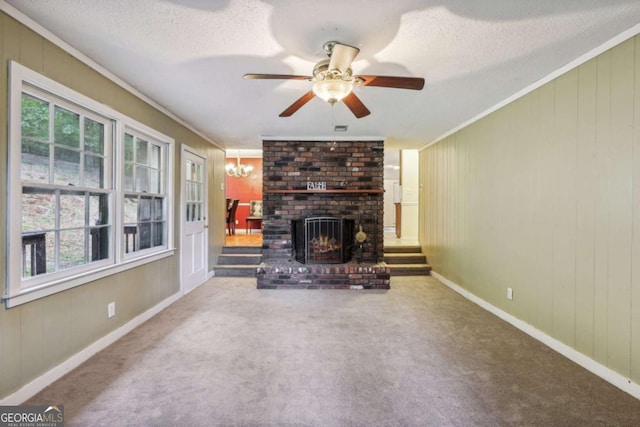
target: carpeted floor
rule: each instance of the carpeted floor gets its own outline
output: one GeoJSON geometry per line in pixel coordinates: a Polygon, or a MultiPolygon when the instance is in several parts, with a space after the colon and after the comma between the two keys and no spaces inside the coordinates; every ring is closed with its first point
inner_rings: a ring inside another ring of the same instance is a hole
{"type": "Polygon", "coordinates": [[[67,426],[417,426],[543,426],[640,425],[640,401],[626,394],[451,291],[430,277],[393,277],[390,291],[300,290],[255,290],[255,279],[214,278],[31,399],[28,404],[64,403],[67,426]]]}

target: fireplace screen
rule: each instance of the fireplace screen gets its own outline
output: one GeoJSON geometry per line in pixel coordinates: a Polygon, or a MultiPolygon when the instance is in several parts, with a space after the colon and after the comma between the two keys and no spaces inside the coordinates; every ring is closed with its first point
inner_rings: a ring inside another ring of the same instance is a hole
{"type": "Polygon", "coordinates": [[[298,262],[311,264],[334,263],[346,263],[350,260],[354,221],[342,218],[326,217],[313,217],[296,220],[294,222],[294,233],[296,256],[298,262]]]}

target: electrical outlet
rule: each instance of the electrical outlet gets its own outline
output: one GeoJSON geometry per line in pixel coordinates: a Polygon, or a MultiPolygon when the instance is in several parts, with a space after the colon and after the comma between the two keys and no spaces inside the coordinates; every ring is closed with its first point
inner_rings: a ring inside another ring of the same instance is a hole
{"type": "Polygon", "coordinates": [[[108,318],[114,317],[115,315],[115,302],[112,302],[108,304],[107,309],[108,318]]]}
{"type": "Polygon", "coordinates": [[[512,300],[513,300],[513,289],[511,288],[507,288],[507,299],[512,300]]]}
{"type": "Polygon", "coordinates": [[[239,224],[239,220],[235,220],[235,224],[238,225],[239,224]]]}

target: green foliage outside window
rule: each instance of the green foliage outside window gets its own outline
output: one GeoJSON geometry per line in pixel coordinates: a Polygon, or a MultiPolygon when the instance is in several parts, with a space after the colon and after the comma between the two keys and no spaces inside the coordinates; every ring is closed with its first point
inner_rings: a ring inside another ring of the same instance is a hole
{"type": "Polygon", "coordinates": [[[84,118],[84,146],[80,148],[80,115],[55,106],[54,121],[54,137],[51,141],[49,128],[50,112],[50,103],[24,94],[22,98],[22,152],[42,156],[49,156],[49,147],[43,144],[52,143],[78,149],[83,148],[85,151],[100,155],[104,155],[104,125],[88,118],[84,118]]]}

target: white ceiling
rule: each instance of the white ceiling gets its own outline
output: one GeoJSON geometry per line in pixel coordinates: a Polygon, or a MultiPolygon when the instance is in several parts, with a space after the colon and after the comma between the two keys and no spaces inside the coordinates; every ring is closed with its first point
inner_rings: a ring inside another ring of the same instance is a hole
{"type": "Polygon", "coordinates": [[[322,0],[5,0],[9,4],[224,147],[236,149],[261,148],[261,136],[383,136],[389,148],[419,148],[640,23],[640,0],[322,0]],[[354,74],[367,74],[424,77],[427,83],[422,91],[414,91],[360,86],[354,90],[373,114],[357,120],[342,103],[332,107],[316,97],[290,118],[281,118],[277,115],[311,87],[309,81],[243,80],[244,73],[311,74],[315,62],[326,57],[321,46],[331,39],[362,49],[353,64],[354,74]],[[333,133],[333,126],[339,124],[349,125],[347,133],[333,133]]]}

